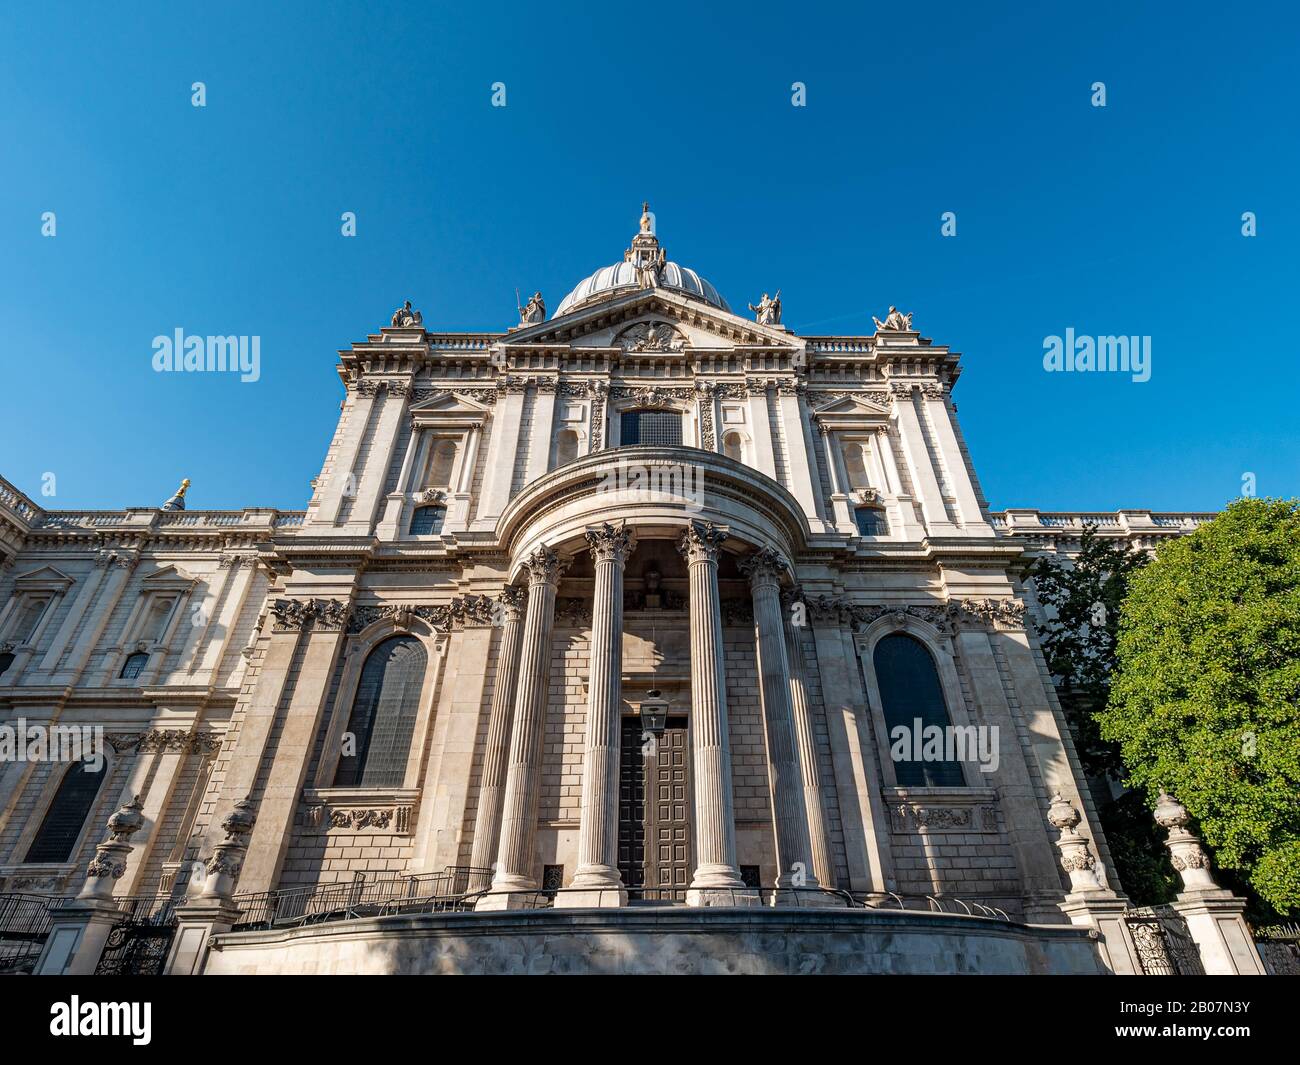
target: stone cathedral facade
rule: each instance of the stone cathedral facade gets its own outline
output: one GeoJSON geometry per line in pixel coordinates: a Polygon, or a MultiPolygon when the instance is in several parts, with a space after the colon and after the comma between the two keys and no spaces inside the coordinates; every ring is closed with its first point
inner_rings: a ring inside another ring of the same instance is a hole
{"type": "MultiPolygon", "coordinates": [[[[104,766],[35,759],[0,762],[0,891],[75,895],[110,814],[137,795],[141,824],[114,890],[122,896],[182,893],[196,863],[208,861],[237,802],[255,815],[236,889],[242,895],[459,869],[478,910],[813,904],[838,892],[862,900],[951,895],[1030,923],[1067,923],[1061,904],[1071,889],[1048,814],[1058,797],[1073,807],[1101,888],[1121,892],[1031,621],[1036,603],[1018,575],[1035,552],[1072,550],[1084,516],[988,510],[951,402],[961,359],[893,308],[868,336],[797,336],[782,324],[778,297],[738,315],[700,275],[667,259],[647,212],[623,259],[580,282],[548,317],[539,294],[503,333],[441,332],[407,303],[384,328],[339,353],[342,412],[305,511],[187,509],[184,490],[163,506],[93,513],[46,510],[7,484],[0,493],[0,725],[102,728],[104,766]]],[[[1202,516],[1126,511],[1088,517],[1142,547],[1193,528],[1202,516]]]]}

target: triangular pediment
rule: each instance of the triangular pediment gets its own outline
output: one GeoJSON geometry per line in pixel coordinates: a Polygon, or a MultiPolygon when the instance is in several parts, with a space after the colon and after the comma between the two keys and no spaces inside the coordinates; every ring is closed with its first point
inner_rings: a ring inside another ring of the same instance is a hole
{"type": "Polygon", "coordinates": [[[74,578],[51,565],[44,565],[36,569],[20,575],[15,578],[15,584],[21,586],[44,585],[61,585],[66,586],[74,583],[74,578]]]}
{"type": "Polygon", "coordinates": [[[742,347],[782,348],[801,353],[804,346],[801,339],[778,327],[763,325],[668,288],[645,289],[580,308],[560,317],[518,329],[501,339],[502,346],[561,344],[578,348],[620,348],[629,352],[667,354],[695,349],[724,350],[742,347]]]}
{"type": "Polygon", "coordinates": [[[883,400],[883,392],[880,400],[874,400],[865,395],[846,393],[837,396],[814,408],[814,415],[818,417],[830,416],[835,417],[869,415],[887,417],[889,413],[887,402],[883,400]]]}
{"type": "Polygon", "coordinates": [[[142,585],[153,588],[176,585],[188,585],[193,583],[194,578],[182,572],[173,565],[169,564],[163,566],[142,578],[142,585]]]}
{"type": "Polygon", "coordinates": [[[489,406],[467,395],[457,393],[454,388],[440,388],[427,398],[413,404],[410,409],[411,414],[430,415],[457,415],[480,416],[487,414],[490,410],[489,406]]]}

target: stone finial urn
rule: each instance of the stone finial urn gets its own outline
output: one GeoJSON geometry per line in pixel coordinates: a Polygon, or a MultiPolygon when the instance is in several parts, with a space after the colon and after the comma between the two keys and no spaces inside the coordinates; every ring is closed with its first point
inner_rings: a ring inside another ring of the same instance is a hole
{"type": "Polygon", "coordinates": [[[87,869],[87,877],[78,895],[80,899],[107,900],[112,899],[115,882],[124,875],[131,848],[130,837],[143,826],[142,803],[139,795],[135,795],[109,818],[107,824],[109,838],[97,845],[96,852],[87,869]]]}
{"type": "Polygon", "coordinates": [[[253,828],[256,820],[251,801],[246,797],[237,802],[232,810],[221,822],[226,835],[224,840],[216,845],[206,864],[207,878],[200,897],[210,900],[230,901],[241,871],[248,844],[247,839],[253,828]]]}
{"type": "Polygon", "coordinates": [[[1055,844],[1061,852],[1061,866],[1069,875],[1072,892],[1104,890],[1096,871],[1096,859],[1091,853],[1089,840],[1075,830],[1081,819],[1077,810],[1058,789],[1052,797],[1047,819],[1061,833],[1055,844]]]}
{"type": "Polygon", "coordinates": [[[109,818],[107,825],[111,839],[115,841],[128,842],[131,836],[143,826],[142,803],[139,795],[135,795],[131,800],[120,808],[109,818]]]}
{"type": "Polygon", "coordinates": [[[1168,834],[1166,844],[1171,854],[1171,863],[1180,876],[1186,891],[1206,891],[1219,890],[1210,872],[1210,861],[1198,837],[1186,827],[1192,819],[1188,810],[1172,796],[1162,790],[1153,814],[1155,820],[1168,834]]]}

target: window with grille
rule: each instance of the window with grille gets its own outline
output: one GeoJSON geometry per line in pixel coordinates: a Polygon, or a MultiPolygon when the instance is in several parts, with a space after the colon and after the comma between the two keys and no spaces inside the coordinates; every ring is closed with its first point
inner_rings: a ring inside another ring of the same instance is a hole
{"type": "Polygon", "coordinates": [[[92,808],[102,781],[106,774],[102,771],[92,771],[87,763],[81,763],[68,768],[25,858],[26,863],[61,863],[71,860],[73,850],[92,808]]]}
{"type": "Polygon", "coordinates": [[[622,413],[620,424],[621,444],[626,445],[682,445],[682,417],[679,412],[659,410],[636,410],[622,413]]]}
{"type": "Polygon", "coordinates": [[[739,868],[740,877],[745,887],[750,888],[757,888],[761,887],[761,867],[757,865],[740,865],[739,868]]]}
{"type": "Polygon", "coordinates": [[[118,676],[123,679],[137,679],[142,673],[149,659],[149,654],[144,652],[136,652],[126,658],[118,676]]]}
{"type": "Polygon", "coordinates": [[[544,865],[541,891],[557,891],[563,889],[564,865],[544,865]]]}
{"type": "Polygon", "coordinates": [[[442,531],[445,514],[445,507],[435,505],[416,508],[412,515],[409,531],[411,535],[425,535],[438,533],[442,531]]]}
{"type": "Polygon", "coordinates": [[[425,671],[426,655],[420,640],[410,636],[397,636],[384,641],[371,651],[362,670],[347,730],[353,738],[351,745],[340,758],[334,784],[341,787],[399,787],[403,784],[418,708],[418,701],[425,671]]]}
{"type": "Polygon", "coordinates": [[[888,529],[886,518],[883,511],[875,507],[863,506],[855,509],[855,519],[859,533],[864,536],[880,536],[887,535],[888,529]]]}
{"type": "Polygon", "coordinates": [[[965,782],[959,763],[954,760],[937,759],[916,761],[913,757],[917,748],[923,746],[911,735],[919,726],[924,736],[932,725],[946,730],[951,723],[939,676],[931,653],[921,642],[906,634],[893,634],[882,637],[872,655],[898,786],[961,787],[965,782]],[[906,754],[907,758],[893,757],[895,748],[906,754]]]}

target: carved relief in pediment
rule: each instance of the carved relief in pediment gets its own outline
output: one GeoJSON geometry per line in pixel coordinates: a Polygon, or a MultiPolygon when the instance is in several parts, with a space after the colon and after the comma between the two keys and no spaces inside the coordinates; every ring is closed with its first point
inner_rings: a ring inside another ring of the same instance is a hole
{"type": "Polygon", "coordinates": [[[628,353],[667,353],[681,351],[690,346],[687,339],[681,332],[672,325],[663,321],[651,320],[636,323],[619,333],[614,343],[628,353]]]}

